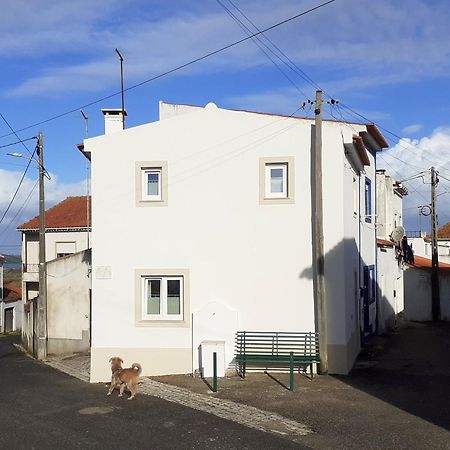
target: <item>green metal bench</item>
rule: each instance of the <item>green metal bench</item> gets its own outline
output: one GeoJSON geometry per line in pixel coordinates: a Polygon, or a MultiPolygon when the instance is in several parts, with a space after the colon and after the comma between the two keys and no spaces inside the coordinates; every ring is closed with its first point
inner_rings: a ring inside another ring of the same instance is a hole
{"type": "Polygon", "coordinates": [[[235,346],[236,353],[235,358],[238,373],[244,378],[248,365],[263,367],[267,367],[268,364],[284,368],[289,367],[290,373],[290,390],[294,391],[294,367],[301,367],[310,367],[310,374],[313,379],[313,364],[320,364],[319,349],[319,337],[318,333],[312,332],[263,332],[239,331],[236,333],[235,346]]]}

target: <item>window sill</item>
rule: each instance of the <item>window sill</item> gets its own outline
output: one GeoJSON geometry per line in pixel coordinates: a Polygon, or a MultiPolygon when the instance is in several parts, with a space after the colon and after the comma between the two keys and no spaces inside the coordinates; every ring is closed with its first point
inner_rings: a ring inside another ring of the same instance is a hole
{"type": "Polygon", "coordinates": [[[183,320],[151,319],[141,319],[137,320],[135,325],[138,327],[169,328],[171,327],[182,328],[186,327],[187,329],[190,325],[188,320],[183,319],[183,320]]]}

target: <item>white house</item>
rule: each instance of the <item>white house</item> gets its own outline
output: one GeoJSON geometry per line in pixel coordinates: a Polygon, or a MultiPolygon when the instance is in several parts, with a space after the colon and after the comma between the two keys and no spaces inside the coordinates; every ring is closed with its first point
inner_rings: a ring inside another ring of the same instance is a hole
{"type": "Polygon", "coordinates": [[[23,313],[21,299],[21,289],[10,284],[5,284],[4,279],[4,264],[6,260],[5,256],[0,255],[0,332],[5,333],[15,331],[21,329],[22,317],[23,313]]]}
{"type": "MultiPolygon", "coordinates": [[[[48,354],[63,354],[88,350],[90,345],[90,219],[90,199],[85,196],[69,197],[45,212],[46,237],[47,285],[47,306],[48,354]]],[[[18,230],[22,232],[22,259],[23,263],[22,286],[22,298],[24,309],[22,340],[25,347],[31,352],[36,353],[37,305],[39,289],[39,217],[35,218],[19,226],[18,230]]]]}
{"type": "Polygon", "coordinates": [[[404,310],[404,300],[403,261],[400,250],[399,235],[394,243],[395,229],[400,230],[403,225],[403,198],[407,193],[407,189],[401,184],[385,173],[385,170],[378,170],[376,174],[376,209],[377,217],[376,221],[377,237],[377,277],[378,299],[377,303],[378,311],[378,322],[377,331],[381,333],[391,330],[396,324],[397,316],[404,310]]]}
{"type": "MultiPolygon", "coordinates": [[[[104,110],[106,134],[85,140],[80,149],[92,162],[92,236],[93,246],[91,382],[103,381],[110,377],[109,357],[119,355],[128,363],[136,361],[142,363],[144,375],[191,373],[199,369],[199,352],[206,341],[221,347],[220,372],[233,361],[236,330],[287,331],[314,331],[316,327],[312,258],[311,207],[313,119],[222,109],[211,103],[204,107],[160,103],[160,120],[122,131],[120,110],[104,110]]],[[[323,193],[325,269],[327,308],[329,366],[331,373],[348,373],[360,349],[361,336],[376,331],[375,156],[387,143],[374,124],[323,121],[323,193]]]]}
{"type": "MultiPolygon", "coordinates": [[[[432,247],[431,236],[426,233],[426,231],[408,231],[408,240],[412,247],[415,255],[421,256],[426,258],[431,259],[432,255],[432,247]]],[[[444,225],[437,230],[438,252],[438,257],[439,261],[450,265],[450,222],[444,225]]]]}

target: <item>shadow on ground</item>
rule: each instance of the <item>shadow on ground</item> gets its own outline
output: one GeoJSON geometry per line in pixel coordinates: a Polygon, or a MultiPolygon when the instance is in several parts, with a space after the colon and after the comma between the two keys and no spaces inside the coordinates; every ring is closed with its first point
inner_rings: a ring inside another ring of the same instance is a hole
{"type": "MultiPolygon", "coordinates": [[[[306,424],[315,430],[315,434],[303,438],[301,442],[311,448],[328,449],[450,449],[450,324],[423,324],[405,323],[389,336],[375,337],[363,351],[353,371],[347,376],[317,376],[312,381],[299,374],[295,377],[296,392],[289,392],[264,373],[249,373],[244,380],[236,376],[220,379],[217,394],[211,394],[208,388],[200,379],[184,376],[152,377],[160,381],[188,388],[194,391],[224,398],[278,413],[306,424]]],[[[275,373],[277,380],[284,384],[289,384],[289,373],[275,373]]]]}
{"type": "Polygon", "coordinates": [[[434,324],[430,323],[408,323],[401,323],[399,330],[386,337],[373,337],[363,350],[350,376],[336,378],[349,385],[386,402],[400,409],[441,427],[450,430],[450,324],[442,322],[434,324]]]}

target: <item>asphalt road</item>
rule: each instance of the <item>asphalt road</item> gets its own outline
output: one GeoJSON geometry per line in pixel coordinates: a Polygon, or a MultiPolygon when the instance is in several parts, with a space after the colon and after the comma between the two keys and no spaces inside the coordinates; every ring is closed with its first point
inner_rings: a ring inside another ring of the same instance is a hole
{"type": "Polygon", "coordinates": [[[257,431],[223,419],[149,396],[142,395],[131,401],[127,401],[126,397],[106,396],[107,389],[105,385],[90,385],[57,371],[18,352],[12,344],[18,338],[2,337],[0,341],[0,449],[65,449],[204,449],[298,449],[307,448],[277,436],[257,431]]]}

